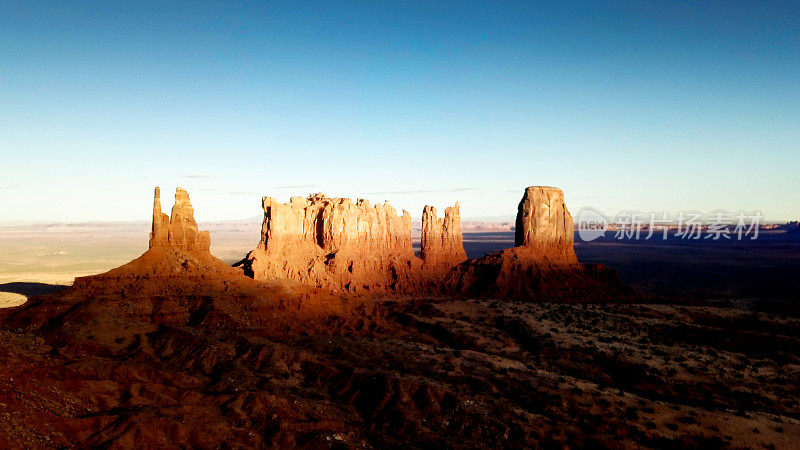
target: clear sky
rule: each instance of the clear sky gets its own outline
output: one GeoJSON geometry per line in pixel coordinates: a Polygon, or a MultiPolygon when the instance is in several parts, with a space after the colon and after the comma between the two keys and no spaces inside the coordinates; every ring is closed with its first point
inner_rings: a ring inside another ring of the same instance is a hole
{"type": "Polygon", "coordinates": [[[237,219],[259,216],[261,195],[283,199],[312,192],[385,200],[419,218],[424,203],[441,207],[460,199],[463,216],[512,216],[525,185],[561,186],[573,213],[587,205],[615,215],[619,210],[669,211],[760,210],[770,220],[800,219],[800,5],[796,2],[613,1],[573,2],[498,1],[340,2],[13,1],[0,1],[0,220],[66,221],[148,219],[155,184],[169,197],[178,184],[189,191],[199,220],[237,219]]]}

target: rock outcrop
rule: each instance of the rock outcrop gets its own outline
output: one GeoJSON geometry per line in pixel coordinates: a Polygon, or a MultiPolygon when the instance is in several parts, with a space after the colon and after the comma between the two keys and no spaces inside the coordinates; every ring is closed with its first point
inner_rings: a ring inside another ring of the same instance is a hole
{"type": "Polygon", "coordinates": [[[302,244],[315,246],[326,253],[351,252],[393,255],[405,257],[413,256],[410,229],[411,219],[408,211],[403,211],[402,216],[398,216],[396,211],[389,203],[372,205],[366,200],[360,199],[355,203],[346,198],[329,198],[322,194],[314,194],[305,199],[294,196],[288,204],[282,204],[270,197],[263,198],[264,219],[260,246],[267,250],[302,244]]]}
{"type": "Polygon", "coordinates": [[[192,291],[201,292],[216,289],[225,289],[225,285],[231,280],[245,279],[239,271],[210,254],[210,235],[208,231],[200,231],[194,218],[194,210],[190,202],[188,193],[181,188],[176,188],[175,201],[170,217],[161,212],[160,189],[155,187],[152,230],[150,234],[149,249],[139,257],[121,266],[102,274],[76,278],[73,287],[92,293],[138,293],[163,291],[168,288],[164,285],[180,279],[178,290],[184,293],[192,291]],[[205,280],[201,285],[196,279],[205,280]]]}
{"type": "Polygon", "coordinates": [[[539,262],[549,262],[563,264],[572,264],[578,262],[574,249],[574,221],[566,206],[563,193],[560,189],[552,187],[533,186],[526,189],[518,207],[515,234],[515,244],[519,252],[527,252],[530,259],[535,259],[539,262]]]}
{"type": "Polygon", "coordinates": [[[404,210],[401,215],[388,203],[372,205],[366,200],[360,199],[356,202],[346,198],[330,198],[322,194],[313,194],[306,198],[292,197],[289,203],[283,204],[270,197],[263,197],[264,218],[260,243],[243,261],[244,271],[258,280],[284,278],[336,291],[361,294],[387,291],[408,293],[417,292],[432,278],[443,276],[452,266],[465,259],[461,235],[458,207],[448,208],[444,220],[437,220],[433,209],[427,206],[422,219],[427,226],[421,258],[415,257],[412,246],[410,214],[404,210]]]}
{"type": "Polygon", "coordinates": [[[154,202],[152,231],[150,237],[149,248],[166,247],[188,251],[208,251],[210,247],[210,236],[208,231],[199,231],[194,216],[194,210],[190,202],[188,193],[182,188],[176,188],[175,201],[170,217],[161,212],[160,189],[156,186],[154,202]]]}
{"type": "Polygon", "coordinates": [[[446,208],[444,218],[438,219],[436,208],[429,206],[425,206],[422,217],[422,230],[420,256],[423,260],[426,269],[433,270],[449,269],[467,259],[463,246],[459,202],[455,206],[446,208]]]}
{"type": "Polygon", "coordinates": [[[500,297],[537,301],[586,301],[609,300],[625,292],[614,271],[603,266],[579,264],[574,249],[574,225],[560,189],[549,187],[528,187],[518,207],[515,247],[468,261],[463,246],[459,204],[445,209],[444,218],[438,218],[436,208],[427,205],[423,210],[421,243],[419,257],[413,256],[410,214],[405,210],[400,216],[388,203],[371,206],[367,200],[352,201],[344,198],[329,198],[322,194],[313,194],[306,198],[292,197],[290,202],[283,204],[270,197],[263,198],[264,218],[260,243],[241,263],[245,273],[257,280],[287,279],[338,293],[371,294],[418,294],[444,296],[500,297]]]}
{"type": "Polygon", "coordinates": [[[574,238],[574,222],[565,204],[563,193],[560,189],[552,187],[533,186],[527,188],[518,207],[515,235],[515,247],[468,261],[456,267],[449,273],[443,291],[465,296],[509,298],[532,301],[612,301],[632,293],[620,283],[615,271],[602,265],[594,264],[586,265],[579,263],[573,248],[574,238]]]}

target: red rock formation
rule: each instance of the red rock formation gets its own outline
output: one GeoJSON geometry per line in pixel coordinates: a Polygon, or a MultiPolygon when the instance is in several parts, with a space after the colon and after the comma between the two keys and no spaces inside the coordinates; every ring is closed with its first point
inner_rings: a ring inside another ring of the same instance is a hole
{"type": "Polygon", "coordinates": [[[467,259],[463,246],[459,206],[457,202],[455,206],[446,208],[444,218],[438,220],[436,208],[429,206],[424,207],[422,218],[422,231],[420,256],[423,260],[425,268],[431,270],[448,270],[467,259]]]}
{"type": "Polygon", "coordinates": [[[531,187],[526,190],[518,208],[517,246],[467,262],[462,241],[459,205],[445,209],[444,218],[438,218],[435,208],[428,206],[423,209],[420,257],[415,257],[412,250],[409,213],[399,216],[389,204],[371,206],[366,200],[353,201],[316,194],[307,198],[293,197],[289,203],[282,204],[269,197],[263,198],[264,218],[260,243],[243,262],[245,272],[260,280],[287,279],[335,292],[363,294],[381,294],[385,293],[500,297],[544,301],[579,301],[609,299],[622,288],[614,272],[602,266],[579,264],[573,249],[574,226],[560,189],[548,187],[531,187]]]}
{"type": "Polygon", "coordinates": [[[562,264],[572,264],[578,262],[573,248],[574,240],[574,221],[566,207],[563,193],[560,189],[552,187],[533,186],[527,188],[519,205],[516,221],[515,242],[519,252],[525,251],[529,253],[529,258],[544,261],[562,264]]]}
{"type": "Polygon", "coordinates": [[[155,190],[152,223],[152,230],[150,235],[149,248],[152,248],[158,246],[167,246],[169,242],[170,217],[161,211],[160,193],[160,188],[156,186],[155,190]]]}
{"type": "Polygon", "coordinates": [[[329,198],[322,194],[314,194],[306,198],[294,197],[284,205],[269,197],[263,198],[264,217],[261,240],[257,248],[248,255],[247,268],[257,280],[280,278],[288,278],[307,284],[358,293],[373,290],[397,289],[399,284],[407,284],[409,269],[415,262],[411,243],[410,216],[405,210],[401,217],[389,203],[372,205],[361,198],[355,204],[347,198],[329,198]]]}
{"type": "Polygon", "coordinates": [[[188,193],[180,187],[176,189],[175,200],[170,217],[161,212],[160,195],[160,189],[156,186],[154,203],[152,231],[150,237],[150,248],[157,247],[167,247],[189,251],[200,250],[208,251],[210,247],[210,237],[208,231],[199,231],[197,224],[193,216],[194,210],[190,202],[188,193]]]}
{"type": "MultiPolygon", "coordinates": [[[[135,260],[102,274],[76,278],[72,287],[90,292],[141,292],[165,290],[163,284],[169,279],[202,278],[224,289],[224,284],[231,279],[243,279],[240,272],[212,255],[209,250],[210,244],[210,235],[208,231],[199,231],[193,215],[194,211],[187,192],[177,187],[171,218],[161,212],[160,191],[156,186],[153,211],[153,221],[148,251],[135,260]]],[[[195,290],[200,291],[209,289],[208,285],[201,286],[194,282],[181,284],[180,290],[184,292],[195,290]]]]}
{"type": "Polygon", "coordinates": [[[527,188],[518,207],[516,235],[516,247],[465,262],[450,272],[445,283],[444,291],[468,296],[510,298],[538,301],[608,301],[630,293],[620,284],[615,271],[598,264],[584,265],[579,263],[573,249],[574,235],[574,226],[572,218],[565,205],[562,191],[558,188],[535,186],[527,188]]]}
{"type": "Polygon", "coordinates": [[[466,259],[461,241],[460,220],[457,207],[447,209],[444,220],[436,220],[435,210],[426,208],[423,218],[427,230],[424,235],[423,260],[414,256],[411,239],[411,217],[405,210],[400,217],[389,203],[372,205],[366,200],[360,199],[355,203],[345,198],[329,198],[322,194],[314,194],[307,198],[293,197],[289,203],[283,204],[269,197],[263,199],[264,218],[261,241],[256,249],[249,253],[244,270],[258,280],[285,278],[328,289],[353,293],[384,292],[417,292],[433,277],[442,275],[453,266],[466,259]]]}

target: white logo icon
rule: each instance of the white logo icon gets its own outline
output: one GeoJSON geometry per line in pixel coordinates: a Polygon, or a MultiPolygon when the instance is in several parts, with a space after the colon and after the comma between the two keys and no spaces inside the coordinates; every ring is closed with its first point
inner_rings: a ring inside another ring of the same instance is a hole
{"type": "Polygon", "coordinates": [[[587,242],[603,237],[608,227],[608,223],[604,216],[596,210],[592,208],[584,208],[579,212],[576,226],[580,239],[587,242]]]}

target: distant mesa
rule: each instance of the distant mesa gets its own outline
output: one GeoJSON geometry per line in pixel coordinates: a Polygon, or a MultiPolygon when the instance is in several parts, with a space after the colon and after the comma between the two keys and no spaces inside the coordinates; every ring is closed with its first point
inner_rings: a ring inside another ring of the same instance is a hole
{"type": "Polygon", "coordinates": [[[796,221],[792,221],[787,223],[782,227],[785,231],[792,233],[800,233],[800,222],[796,221]]]}

